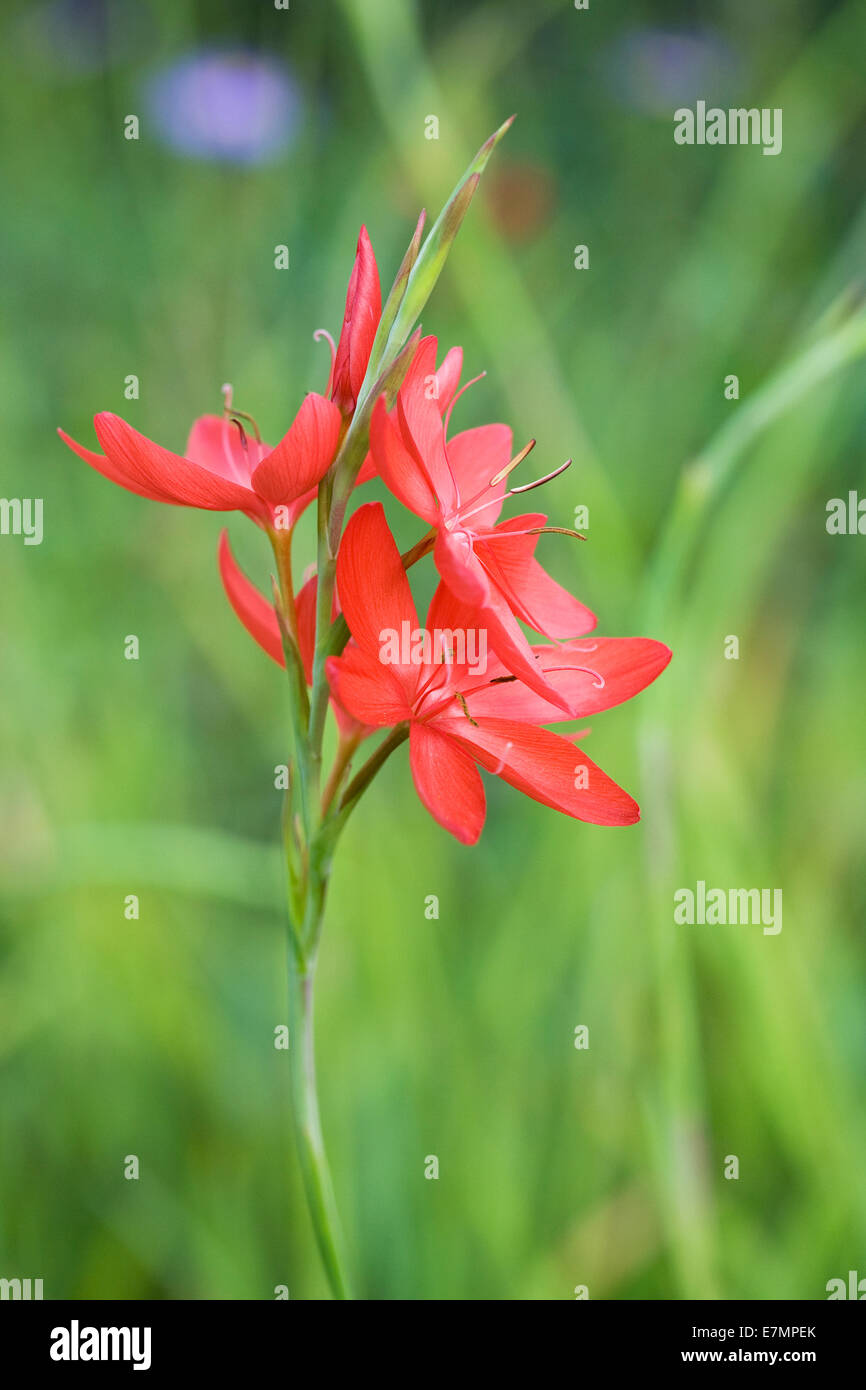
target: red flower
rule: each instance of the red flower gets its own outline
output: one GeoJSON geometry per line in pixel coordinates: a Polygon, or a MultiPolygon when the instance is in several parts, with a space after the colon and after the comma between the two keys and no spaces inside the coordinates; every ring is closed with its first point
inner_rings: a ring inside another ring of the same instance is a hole
{"type": "Polygon", "coordinates": [[[550,638],[570,638],[593,630],[596,616],[548,575],[534,557],[537,539],[548,519],[542,514],[524,514],[496,525],[505,497],[512,446],[511,430],[497,423],[468,430],[445,440],[451,402],[443,420],[430,383],[434,380],[436,338],[423,339],[390,415],[382,398],[376,403],[371,421],[371,451],[377,470],[397,499],[437,530],[433,556],[440,575],[457,600],[476,609],[476,623],[489,631],[491,644],[508,669],[537,691],[558,702],[540,671],[531,647],[517,619],[550,638]]]}
{"type": "MultiPolygon", "coordinates": [[[[260,647],[283,669],[286,665],[279,622],[274,607],[237,565],[231,550],[227,530],[223,530],[219,539],[218,558],[220,574],[227,597],[238,619],[260,647]]],[[[311,686],[315,643],[316,579],[314,575],[302,587],[295,599],[298,650],[307,683],[311,686]]],[[[344,739],[365,737],[371,730],[363,727],[341,708],[336,700],[331,701],[340,733],[344,739]]]]}
{"type": "MultiPolygon", "coordinates": [[[[439,368],[431,373],[430,369],[435,366],[436,340],[431,338],[422,341],[409,368],[404,384],[405,390],[425,390],[437,404],[440,413],[444,415],[450,408],[457,394],[462,367],[463,352],[460,346],[451,347],[445,355],[439,368]],[[433,359],[431,364],[429,351],[424,345],[429,342],[433,344],[433,359]]],[[[372,452],[368,452],[356,481],[356,485],[361,485],[379,475],[372,452]]]]}
{"type": "MultiPolygon", "coordinates": [[[[341,705],[362,723],[384,728],[409,723],[411,771],[419,797],[432,816],[463,843],[476,842],[485,818],[485,797],[478,766],[498,776],[533,799],[582,820],[603,824],[630,824],[640,818],[637,803],[567,739],[537,725],[561,716],[554,702],[562,702],[576,715],[604,709],[636,694],[666,666],[671,654],[662,644],[641,639],[597,639],[588,666],[579,647],[538,648],[533,657],[551,682],[552,698],[545,699],[497,666],[479,679],[467,665],[433,660],[384,662],[382,643],[386,632],[417,632],[418,621],[406,573],[380,503],[362,506],[348,523],[337,558],[337,582],[344,615],[357,645],[327,663],[331,688],[341,705]]],[[[459,632],[475,610],[457,601],[446,584],[440,584],[429,609],[426,632],[459,632]]]]}
{"type": "Polygon", "coordinates": [[[100,454],[72,440],[62,429],[58,432],[71,449],[104,476],[132,492],[152,500],[219,511],[241,510],[262,525],[288,531],[314,496],[319,483],[333,461],[343,426],[343,416],[353,412],[366,369],[381,313],[381,296],[375,258],[366,228],[362,227],[349,283],[342,332],[333,357],[327,397],[311,392],[304,400],[291,427],[274,450],[266,447],[227,412],[225,416],[203,416],[194,423],[184,456],[178,455],[151,441],[118,416],[106,411],[95,416],[94,427],[104,453],[100,454]]]}
{"type": "Polygon", "coordinates": [[[105,412],[96,415],[94,425],[104,456],[85,448],[60,430],[61,438],[98,472],[128,490],[156,501],[220,511],[241,510],[262,524],[274,526],[277,507],[287,509],[287,516],[276,516],[278,528],[287,530],[314,495],[316,487],[333,460],[343,420],[336,406],[320,394],[307,394],[288,432],[273,450],[259,442],[229,417],[203,416],[192,427],[185,455],[180,456],[151,441],[118,416],[105,412]]]}
{"type": "Polygon", "coordinates": [[[344,414],[349,415],[353,412],[366,372],[381,313],[381,294],[377,265],[366,227],[362,226],[359,235],[355,260],[348,287],[343,326],[333,362],[329,394],[344,414]]]}

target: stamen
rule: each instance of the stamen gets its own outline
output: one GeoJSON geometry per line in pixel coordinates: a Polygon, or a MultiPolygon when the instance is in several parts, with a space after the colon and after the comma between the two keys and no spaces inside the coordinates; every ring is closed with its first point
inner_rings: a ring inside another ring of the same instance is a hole
{"type": "Polygon", "coordinates": [[[525,532],[511,534],[543,534],[550,533],[563,534],[581,540],[587,539],[584,535],[570,528],[546,525],[538,527],[530,528],[525,532]]]}
{"type": "Polygon", "coordinates": [[[333,385],[333,376],[336,358],[336,346],[332,336],[325,328],[321,328],[314,331],[313,336],[314,341],[317,342],[324,340],[329,344],[331,359],[331,364],[326,391],[326,395],[330,395],[333,385]]]}
{"type": "Polygon", "coordinates": [[[501,470],[490,479],[489,486],[494,487],[510,475],[529,454],[534,448],[537,442],[533,437],[524,447],[510,462],[506,467],[501,470]]]}
{"type": "Polygon", "coordinates": [[[476,377],[469,381],[455,393],[448,405],[444,417],[444,427],[447,435],[450,424],[451,414],[455,405],[460,398],[470,387],[486,377],[486,371],[482,371],[476,377]]]}
{"type": "Polygon", "coordinates": [[[512,741],[506,741],[506,747],[497,767],[489,769],[493,775],[501,775],[505,767],[506,760],[508,753],[514,745],[512,741]]]}
{"type": "Polygon", "coordinates": [[[241,420],[247,421],[252,427],[257,443],[261,446],[262,438],[258,426],[254,418],[248,413],[232,408],[230,414],[236,424],[241,420]]]}
{"type": "Polygon", "coordinates": [[[470,716],[465,696],[459,692],[455,692],[455,696],[462,708],[465,716],[474,727],[478,727],[478,722],[470,716]]]}
{"type": "Polygon", "coordinates": [[[223,442],[223,451],[234,477],[245,486],[249,484],[250,479],[261,458],[262,442],[254,420],[242,412],[233,411],[228,418],[228,423],[235,426],[239,433],[241,445],[246,457],[246,477],[239,468],[231,451],[227,431],[224,435],[223,442]],[[252,422],[256,435],[256,445],[254,449],[250,449],[250,442],[239,416],[252,422]]]}
{"type": "MultiPolygon", "coordinates": [[[[221,431],[222,439],[222,453],[229,470],[229,475],[242,483],[249,481],[244,479],[232,452],[230,438],[230,428],[221,431]]],[[[242,444],[246,450],[245,436],[241,425],[229,417],[226,421],[227,425],[235,424],[241,434],[242,444]]],[[[228,387],[229,393],[232,388],[228,387]]]]}
{"type": "Polygon", "coordinates": [[[449,665],[441,663],[437,664],[431,663],[431,668],[429,676],[419,687],[416,694],[416,706],[420,704],[428,695],[439,694],[443,693],[452,678],[449,665]]]}
{"type": "Polygon", "coordinates": [[[594,678],[593,685],[598,689],[604,689],[606,684],[605,680],[601,674],[591,668],[580,666],[558,666],[560,667],[549,668],[542,673],[546,675],[552,675],[562,671],[582,672],[591,676],[594,678]]]}
{"type": "Polygon", "coordinates": [[[221,393],[224,399],[224,412],[226,415],[231,414],[233,393],[233,386],[229,383],[225,383],[221,388],[221,393]]]}
{"type": "Polygon", "coordinates": [[[525,493],[543,485],[552,480],[564,472],[571,466],[572,460],[569,458],[563,465],[544,476],[531,483],[512,488],[507,495],[515,495],[525,493]]]}
{"type": "MultiPolygon", "coordinates": [[[[572,459],[568,459],[563,465],[529,484],[514,487],[505,492],[501,498],[495,495],[467,512],[461,510],[460,521],[464,522],[493,505],[498,505],[506,499],[535,489],[554,479],[571,466],[572,459]]],[[[536,442],[532,440],[525,450],[503,470],[491,479],[490,486],[494,485],[508,475],[526,455],[536,442]]],[[[521,534],[511,531],[510,535],[521,534]]]]}

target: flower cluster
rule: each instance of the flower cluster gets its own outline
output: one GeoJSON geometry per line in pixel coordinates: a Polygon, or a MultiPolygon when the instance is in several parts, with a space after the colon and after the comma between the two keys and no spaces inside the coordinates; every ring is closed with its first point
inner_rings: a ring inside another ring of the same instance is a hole
{"type": "Polygon", "coordinates": [[[555,476],[517,486],[510,481],[535,441],[513,456],[512,431],[500,423],[450,433],[452,411],[461,394],[462,350],[454,347],[438,362],[437,338],[415,335],[371,364],[383,317],[377,265],[366,229],[362,228],[348,289],[342,332],[331,348],[331,367],[325,392],[307,394],[286,434],[273,449],[264,443],[252,417],[235,409],[227,387],[223,413],[196,419],[183,456],[154,443],[113,413],[98,413],[94,422],[101,455],[59,432],[69,446],[104,477],[150,500],[218,511],[241,511],[269,535],[280,575],[271,602],[236,565],[225,531],[219,541],[219,566],[226,594],[240,621],[266,653],[296,676],[297,760],[310,772],[316,822],[350,807],[391,749],[408,737],[411,773],[418,796],[435,820],[465,844],[477,841],[486,815],[480,767],[537,801],[583,821],[623,826],[639,819],[637,803],[578,749],[572,736],[551,732],[550,723],[584,718],[630,698],[655,678],[671,658],[667,647],[651,639],[589,637],[597,622],[590,610],[549,576],[535,556],[539,537],[555,528],[537,511],[501,519],[504,503],[555,476]],[[426,527],[413,548],[401,555],[380,502],[363,502],[342,525],[352,494],[375,477],[426,527]],[[301,514],[318,498],[320,570],[296,590],[291,563],[292,533],[301,514]],[[332,776],[319,791],[314,764],[321,751],[318,708],[331,705],[340,737],[332,776]],[[420,629],[407,571],[430,556],[439,578],[424,627],[420,629]],[[384,730],[391,733],[351,784],[350,763],[361,743],[384,730]],[[465,635],[483,636],[484,661],[466,658],[465,635]],[[382,649],[386,634],[403,634],[407,641],[391,643],[387,659],[382,649]]]}

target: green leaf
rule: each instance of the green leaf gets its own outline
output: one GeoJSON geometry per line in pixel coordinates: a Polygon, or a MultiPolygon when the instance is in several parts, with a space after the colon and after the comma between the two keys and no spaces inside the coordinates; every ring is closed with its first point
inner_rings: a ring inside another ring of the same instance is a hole
{"type": "Polygon", "coordinates": [[[397,314],[404,299],[410,275],[418,257],[427,210],[422,210],[414,232],[383,309],[370,357],[364,383],[360,395],[363,400],[365,387],[376,380],[392,328],[397,314]]]}
{"type": "Polygon", "coordinates": [[[431,294],[490,157],[500,140],[510,127],[516,117],[510,116],[484,143],[464,173],[429,233],[413,266],[383,354],[385,358],[400,348],[415,325],[431,294]]]}

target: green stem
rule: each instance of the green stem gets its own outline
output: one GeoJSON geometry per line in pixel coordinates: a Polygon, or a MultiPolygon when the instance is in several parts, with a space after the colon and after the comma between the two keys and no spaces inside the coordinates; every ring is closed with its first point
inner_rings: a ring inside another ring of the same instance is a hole
{"type": "Polygon", "coordinates": [[[314,993],[315,955],[303,963],[292,945],[289,954],[290,1036],[291,1081],[296,1140],[308,1205],[320,1252],[334,1298],[342,1301],[352,1297],[342,1249],[342,1238],[333,1187],[321,1129],[316,1082],[314,1042],[314,993]]]}
{"type": "Polygon", "coordinates": [[[409,736],[409,724],[405,723],[395,726],[361,768],[346,790],[340,803],[340,816],[345,818],[375,775],[376,775],[392,752],[409,736]]]}

